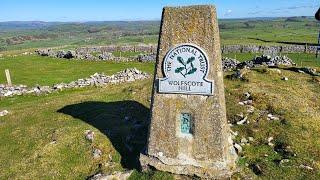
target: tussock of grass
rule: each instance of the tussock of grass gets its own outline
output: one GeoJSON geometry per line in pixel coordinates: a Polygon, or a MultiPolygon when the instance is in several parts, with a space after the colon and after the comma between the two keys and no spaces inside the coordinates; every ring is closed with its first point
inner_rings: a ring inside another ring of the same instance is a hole
{"type": "Polygon", "coordinates": [[[228,118],[233,117],[242,112],[248,116],[249,124],[243,125],[235,125],[232,127],[233,131],[239,131],[239,136],[235,139],[239,144],[242,137],[254,137],[254,142],[249,145],[245,145],[239,163],[245,169],[250,169],[250,165],[257,164],[263,169],[262,175],[259,176],[266,179],[274,178],[278,179],[280,178],[297,179],[307,177],[311,179],[315,179],[319,177],[320,147],[319,135],[320,129],[320,85],[314,82],[314,77],[304,74],[294,72],[287,70],[283,70],[279,73],[271,69],[260,68],[252,70],[246,74],[247,82],[239,81],[235,81],[228,79],[225,80],[228,118]],[[246,91],[252,93],[255,112],[251,114],[248,113],[237,103],[246,91]],[[267,121],[267,113],[274,114],[281,119],[277,121],[267,121]],[[299,168],[300,164],[305,164],[315,169],[310,171],[299,168]],[[274,147],[268,145],[268,137],[273,137],[274,147]],[[290,161],[284,165],[278,163],[283,159],[289,159],[290,161]],[[281,80],[282,75],[288,77],[288,81],[281,80]],[[283,151],[284,147],[288,147],[286,151],[283,151]],[[265,112],[264,116],[259,116],[265,112]],[[247,168],[245,164],[249,165],[247,168]]]}

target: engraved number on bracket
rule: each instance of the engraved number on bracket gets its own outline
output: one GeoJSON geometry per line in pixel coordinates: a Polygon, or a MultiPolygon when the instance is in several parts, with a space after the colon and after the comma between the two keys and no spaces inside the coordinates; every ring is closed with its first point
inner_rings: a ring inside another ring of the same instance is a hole
{"type": "Polygon", "coordinates": [[[181,113],[180,118],[180,123],[181,133],[187,134],[191,134],[191,125],[192,123],[191,114],[187,113],[181,113]]]}

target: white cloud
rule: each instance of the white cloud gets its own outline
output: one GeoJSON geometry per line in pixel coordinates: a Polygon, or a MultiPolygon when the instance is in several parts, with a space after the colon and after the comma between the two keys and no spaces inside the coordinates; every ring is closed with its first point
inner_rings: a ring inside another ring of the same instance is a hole
{"type": "Polygon", "coordinates": [[[229,16],[233,11],[230,9],[228,10],[224,13],[224,16],[229,16]]]}

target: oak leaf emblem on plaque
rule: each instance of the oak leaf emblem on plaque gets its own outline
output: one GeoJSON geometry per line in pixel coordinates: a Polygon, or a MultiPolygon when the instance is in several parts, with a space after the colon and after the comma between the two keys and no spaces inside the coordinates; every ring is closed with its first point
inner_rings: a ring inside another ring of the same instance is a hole
{"type": "Polygon", "coordinates": [[[180,64],[184,66],[180,67],[179,67],[175,69],[175,73],[179,74],[180,73],[185,79],[187,75],[190,75],[196,72],[197,70],[197,68],[195,68],[193,62],[195,59],[195,57],[192,57],[188,58],[187,62],[185,62],[183,58],[179,56],[178,55],[177,59],[180,64]]]}

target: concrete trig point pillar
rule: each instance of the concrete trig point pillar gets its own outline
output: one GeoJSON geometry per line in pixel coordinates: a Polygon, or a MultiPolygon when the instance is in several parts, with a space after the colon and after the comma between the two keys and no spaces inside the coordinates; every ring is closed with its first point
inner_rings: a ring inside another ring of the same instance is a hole
{"type": "Polygon", "coordinates": [[[215,8],[212,6],[168,7],[164,8],[163,12],[157,59],[151,108],[151,122],[149,132],[148,142],[146,152],[140,155],[140,160],[142,167],[152,166],[159,170],[166,171],[177,174],[194,175],[206,178],[222,178],[229,177],[234,171],[236,167],[235,163],[237,156],[233,147],[228,124],[227,125],[224,91],[220,44],[218,25],[215,8]]]}
{"type": "Polygon", "coordinates": [[[10,74],[9,69],[5,69],[5,73],[7,81],[7,85],[9,86],[12,86],[11,78],[10,74]]]}

